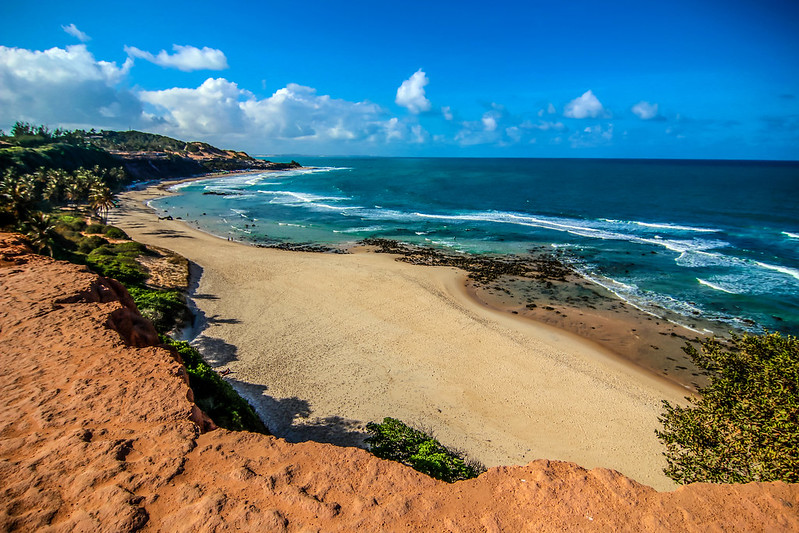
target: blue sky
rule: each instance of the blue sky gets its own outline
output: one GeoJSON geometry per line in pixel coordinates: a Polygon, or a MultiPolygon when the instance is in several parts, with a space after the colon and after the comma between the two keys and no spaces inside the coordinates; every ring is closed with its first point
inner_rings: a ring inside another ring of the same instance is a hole
{"type": "Polygon", "coordinates": [[[72,128],[139,129],[261,154],[540,157],[594,157],[799,159],[799,2],[764,0],[633,2],[348,2],[311,0],[302,2],[163,2],[107,3],[85,2],[11,2],[0,7],[0,127],[7,132],[16,119],[72,128]]]}

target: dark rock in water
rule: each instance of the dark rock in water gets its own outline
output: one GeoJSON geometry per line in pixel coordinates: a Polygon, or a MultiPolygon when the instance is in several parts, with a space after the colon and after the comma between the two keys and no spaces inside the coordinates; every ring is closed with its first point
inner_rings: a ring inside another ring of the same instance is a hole
{"type": "Polygon", "coordinates": [[[449,253],[425,247],[411,245],[388,239],[373,238],[363,240],[360,244],[376,247],[378,253],[388,253],[399,255],[398,260],[413,264],[435,266],[450,266],[460,268],[468,272],[471,279],[479,283],[494,281],[502,276],[522,277],[544,281],[565,281],[574,271],[553,256],[530,250],[534,254],[528,257],[480,255],[449,253]]]}
{"type": "Polygon", "coordinates": [[[297,243],[275,242],[269,243],[259,243],[254,246],[261,248],[281,249],[279,250],[306,252],[317,253],[348,254],[349,252],[343,249],[310,243],[297,243]]]}

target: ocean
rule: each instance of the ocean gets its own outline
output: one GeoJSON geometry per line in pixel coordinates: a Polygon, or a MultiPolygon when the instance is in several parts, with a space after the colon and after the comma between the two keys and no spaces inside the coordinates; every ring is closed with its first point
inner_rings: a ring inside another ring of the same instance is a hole
{"type": "Polygon", "coordinates": [[[223,177],[185,183],[174,187],[179,194],[150,202],[160,212],[181,218],[210,233],[250,243],[310,243],[343,247],[368,237],[388,238],[462,253],[523,254],[534,248],[546,247],[584,276],[636,307],[660,316],[665,311],[684,317],[686,324],[698,316],[721,323],[721,327],[759,332],[764,329],[799,335],[799,162],[642,160],[423,158],[302,158],[300,162],[311,169],[223,177]]]}

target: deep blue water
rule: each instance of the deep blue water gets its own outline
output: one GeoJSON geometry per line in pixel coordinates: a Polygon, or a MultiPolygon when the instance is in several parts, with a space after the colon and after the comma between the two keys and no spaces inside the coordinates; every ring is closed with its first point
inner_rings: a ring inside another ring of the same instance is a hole
{"type": "Polygon", "coordinates": [[[475,253],[522,253],[535,246],[543,245],[557,251],[583,274],[610,289],[629,302],[653,313],[664,307],[688,317],[698,315],[752,330],[751,320],[771,330],[799,333],[799,163],[632,160],[357,158],[304,158],[301,163],[318,169],[204,180],[180,186],[180,195],[154,201],[152,206],[192,221],[211,233],[246,241],[279,241],[339,244],[375,236],[475,253]],[[209,190],[227,195],[202,195],[209,190]]]}

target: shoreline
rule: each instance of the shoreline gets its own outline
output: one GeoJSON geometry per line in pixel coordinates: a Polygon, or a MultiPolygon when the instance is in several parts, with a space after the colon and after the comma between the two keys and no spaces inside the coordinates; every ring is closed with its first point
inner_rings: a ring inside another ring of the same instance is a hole
{"type": "Polygon", "coordinates": [[[276,435],[291,441],[314,440],[345,445],[362,444],[364,423],[390,416],[433,429],[444,444],[460,448],[487,465],[524,464],[537,458],[572,460],[584,466],[613,468],[664,491],[676,485],[662,474],[662,448],[654,434],[663,399],[682,404],[686,389],[643,370],[601,345],[555,327],[494,308],[474,299],[465,285],[465,273],[450,267],[421,267],[401,263],[382,253],[307,254],[250,246],[202,232],[180,220],[162,220],[142,202],[169,193],[165,190],[182,179],[122,194],[122,208],[111,212],[111,220],[138,241],[174,250],[199,266],[201,276],[191,297],[206,326],[194,342],[214,367],[231,369],[230,382],[249,400],[276,435]]]}
{"type": "MultiPolygon", "coordinates": [[[[513,316],[518,319],[549,325],[601,346],[623,361],[683,389],[687,393],[695,393],[698,387],[705,384],[702,372],[683,351],[686,342],[694,342],[712,333],[724,338],[724,332],[717,331],[722,324],[694,318],[692,325],[705,331],[686,326],[666,315],[658,316],[640,309],[618,297],[606,288],[583,276],[564,265],[570,273],[565,280],[547,277],[545,286],[510,276],[487,283],[476,282],[472,279],[465,280],[464,287],[467,293],[476,303],[513,316]]],[[[369,253],[380,251],[356,242],[344,248],[310,244],[263,245],[230,239],[244,246],[304,252],[369,253]]],[[[174,194],[169,188],[178,184],[233,175],[259,174],[265,172],[281,172],[281,170],[256,170],[216,173],[149,184],[145,189],[157,189],[162,192],[146,201],[174,194]]],[[[177,217],[178,221],[221,240],[226,238],[206,231],[198,224],[191,226],[192,221],[177,217]]],[[[399,261],[404,251],[421,247],[395,242],[400,252],[393,255],[399,261]]],[[[439,256],[448,256],[446,252],[431,248],[425,250],[439,256]]]]}

